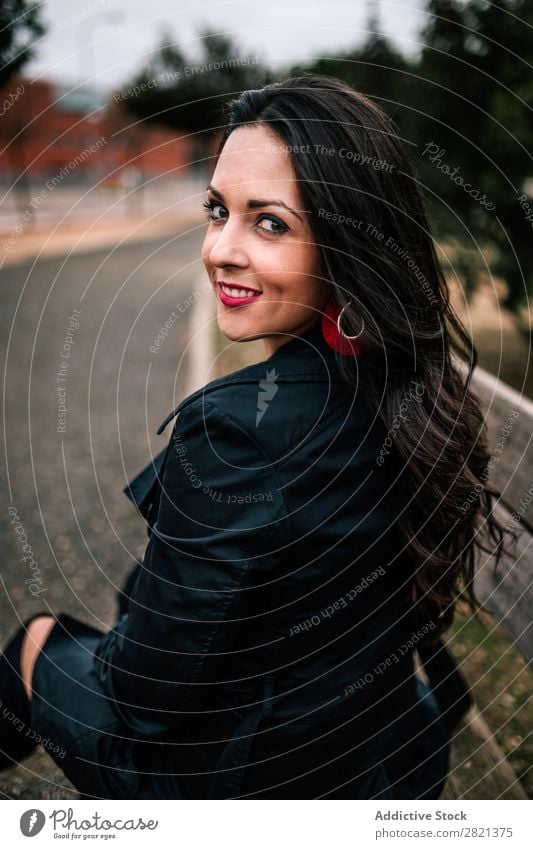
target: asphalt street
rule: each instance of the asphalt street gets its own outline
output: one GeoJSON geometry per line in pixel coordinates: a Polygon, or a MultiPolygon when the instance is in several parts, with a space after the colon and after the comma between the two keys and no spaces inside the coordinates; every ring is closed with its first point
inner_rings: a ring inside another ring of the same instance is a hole
{"type": "MultiPolygon", "coordinates": [[[[145,524],[121,489],[169,441],[170,429],[157,437],[157,426],[186,393],[190,311],[198,296],[200,280],[207,281],[200,256],[203,227],[161,239],[8,267],[2,271],[1,341],[4,365],[4,425],[5,447],[2,494],[3,551],[0,593],[0,636],[2,646],[23,619],[38,611],[67,612],[105,631],[116,615],[115,592],[136,558],[143,556],[147,538],[145,524]]],[[[73,798],[72,788],[41,748],[21,765],[0,775],[0,798],[73,798]]],[[[205,287],[199,297],[211,297],[205,287]]]]}

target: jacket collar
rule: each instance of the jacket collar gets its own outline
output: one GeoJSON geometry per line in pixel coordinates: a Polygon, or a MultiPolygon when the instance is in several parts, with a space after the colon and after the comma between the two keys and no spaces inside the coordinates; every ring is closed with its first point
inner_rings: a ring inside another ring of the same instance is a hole
{"type": "Polygon", "coordinates": [[[319,321],[303,334],[294,336],[282,345],[269,357],[263,362],[266,364],[276,361],[284,357],[290,356],[303,350],[311,351],[315,348],[319,350],[322,354],[328,354],[333,353],[331,348],[326,343],[321,330],[321,322],[319,321]]]}
{"type": "Polygon", "coordinates": [[[295,336],[281,346],[269,357],[264,360],[213,380],[186,397],[167,416],[156,431],[159,436],[169,423],[185,405],[225,385],[249,382],[254,382],[264,376],[265,369],[281,369],[280,379],[298,379],[298,374],[309,373],[311,365],[318,374],[319,368],[327,380],[342,380],[336,362],[337,354],[327,343],[322,335],[321,321],[317,321],[311,328],[301,335],[295,336]]]}

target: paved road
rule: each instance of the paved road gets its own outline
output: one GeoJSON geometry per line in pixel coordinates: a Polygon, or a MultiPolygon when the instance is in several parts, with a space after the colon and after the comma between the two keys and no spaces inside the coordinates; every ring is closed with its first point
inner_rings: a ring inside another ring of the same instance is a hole
{"type": "Polygon", "coordinates": [[[168,216],[200,207],[210,175],[206,171],[205,175],[178,178],[172,177],[149,180],[137,190],[85,185],[47,188],[46,181],[31,185],[27,192],[10,186],[0,186],[0,232],[6,236],[20,225],[25,233],[35,227],[47,227],[50,231],[57,225],[66,226],[81,222],[88,226],[97,222],[115,223],[117,219],[141,215],[148,219],[163,213],[168,216]],[[23,219],[23,213],[28,209],[28,215],[23,219]]]}
{"type": "MultiPolygon", "coordinates": [[[[2,645],[22,619],[39,610],[65,611],[105,630],[115,615],[114,593],[135,558],[141,556],[146,545],[146,526],[122,492],[123,485],[169,440],[169,430],[156,437],[156,427],[185,394],[187,359],[180,360],[188,342],[188,323],[203,267],[199,256],[203,230],[200,226],[193,233],[86,254],[10,267],[2,271],[1,333],[5,367],[5,425],[7,474],[2,489],[3,554],[0,589],[0,637],[2,645]],[[173,311],[178,317],[160,346],[154,346],[159,333],[173,311]],[[34,558],[22,560],[21,530],[34,558]]],[[[60,771],[51,768],[52,761],[41,751],[16,768],[0,775],[0,798],[73,798],[60,771]]]]}

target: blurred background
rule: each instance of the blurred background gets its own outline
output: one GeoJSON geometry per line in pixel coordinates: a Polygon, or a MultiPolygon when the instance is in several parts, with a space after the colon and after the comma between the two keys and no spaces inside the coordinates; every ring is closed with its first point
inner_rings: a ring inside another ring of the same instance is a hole
{"type": "MultiPolygon", "coordinates": [[[[2,0],[0,7],[0,266],[2,277],[2,342],[4,357],[5,517],[8,503],[16,507],[33,560],[21,560],[18,536],[6,521],[0,628],[4,640],[19,620],[37,610],[66,610],[104,629],[114,620],[114,590],[146,545],[145,529],[122,493],[122,486],[164,446],[154,430],[190,388],[193,304],[202,301],[200,249],[205,214],[202,208],[224,107],[233,96],[295,72],[317,72],[341,78],[380,104],[390,114],[409,152],[422,189],[455,304],[478,350],[480,364],[523,394],[533,398],[530,297],[533,285],[533,73],[533,3],[522,0],[403,0],[330,0],[326,3],[238,0],[183,10],[170,0],[52,1],[2,0]]],[[[477,697],[498,729],[498,740],[530,794],[527,703],[532,688],[522,660],[487,619],[487,627],[462,623],[456,648],[473,674],[477,697]]],[[[68,798],[69,785],[42,752],[0,779],[0,793],[9,798],[68,798]]],[[[218,374],[262,356],[256,347],[229,351],[216,339],[218,374]]]]}

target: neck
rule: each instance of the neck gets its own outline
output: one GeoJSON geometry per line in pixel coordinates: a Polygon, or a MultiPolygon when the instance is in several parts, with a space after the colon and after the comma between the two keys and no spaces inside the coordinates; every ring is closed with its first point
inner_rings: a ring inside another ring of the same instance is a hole
{"type": "Polygon", "coordinates": [[[270,335],[266,335],[262,337],[265,354],[267,358],[271,356],[284,345],[288,343],[297,336],[301,336],[308,332],[313,327],[318,324],[320,317],[313,316],[311,320],[297,328],[285,333],[281,332],[270,335]]]}

